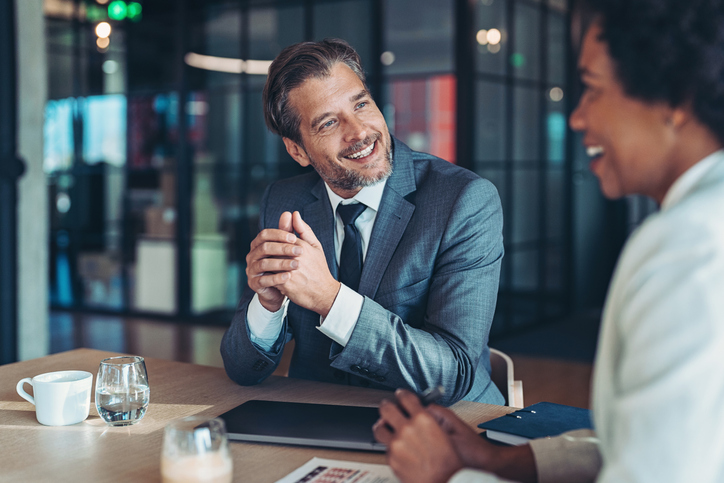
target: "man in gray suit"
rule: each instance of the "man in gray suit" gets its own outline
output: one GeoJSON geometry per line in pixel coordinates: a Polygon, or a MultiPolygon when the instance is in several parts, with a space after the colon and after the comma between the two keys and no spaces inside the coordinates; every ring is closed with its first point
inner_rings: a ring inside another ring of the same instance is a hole
{"type": "Polygon", "coordinates": [[[496,302],[500,266],[503,253],[501,204],[495,187],[473,173],[431,155],[415,152],[390,135],[384,119],[369,93],[358,55],[345,41],[331,39],[293,45],[283,50],[272,64],[263,94],[267,127],[281,136],[291,157],[302,166],[312,165],[314,172],[273,183],[267,189],[261,202],[259,235],[252,241],[246,268],[249,285],[220,347],[228,376],[241,385],[263,382],[278,366],[286,342],[296,339],[289,373],[292,377],[383,389],[403,387],[418,392],[440,384],[447,390],[442,403],[448,405],[463,399],[502,405],[503,397],[490,380],[488,337],[496,302]]]}

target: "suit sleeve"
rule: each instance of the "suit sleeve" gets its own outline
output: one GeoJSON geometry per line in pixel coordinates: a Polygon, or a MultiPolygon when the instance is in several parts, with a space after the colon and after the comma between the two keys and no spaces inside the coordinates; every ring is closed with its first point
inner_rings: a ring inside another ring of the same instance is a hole
{"type": "Polygon", "coordinates": [[[495,308],[503,249],[502,229],[503,223],[501,203],[496,190],[488,181],[477,178],[467,183],[460,191],[448,215],[430,279],[397,290],[393,298],[399,302],[419,295],[417,286],[426,287],[426,303],[421,320],[402,320],[399,316],[366,296],[356,326],[346,346],[333,348],[332,367],[342,370],[374,375],[377,381],[387,386],[409,388],[418,392],[434,385],[443,385],[447,391],[442,404],[450,405],[466,396],[474,388],[488,387],[490,380],[488,371],[476,370],[483,354],[487,357],[487,342],[495,308]]]}
{"type": "MultiPolygon", "coordinates": [[[[279,336],[269,351],[265,351],[252,342],[247,320],[247,313],[249,304],[254,296],[254,292],[247,286],[237,308],[229,328],[224,334],[221,345],[221,353],[227,375],[240,385],[253,385],[259,383],[272,374],[280,362],[285,344],[292,339],[286,317],[279,336]]],[[[265,220],[265,209],[271,188],[271,186],[266,189],[262,198],[259,223],[259,230],[267,228],[265,220]]]]}

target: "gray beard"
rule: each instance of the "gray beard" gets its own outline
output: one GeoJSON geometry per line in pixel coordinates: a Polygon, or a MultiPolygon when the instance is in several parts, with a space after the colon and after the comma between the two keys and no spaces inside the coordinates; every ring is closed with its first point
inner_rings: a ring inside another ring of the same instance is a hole
{"type": "Polygon", "coordinates": [[[330,165],[334,172],[331,178],[321,170],[316,169],[317,163],[307,154],[312,165],[315,169],[330,187],[345,191],[351,191],[374,185],[383,180],[388,178],[393,172],[393,160],[391,148],[386,154],[387,164],[387,169],[380,173],[374,176],[368,176],[361,172],[335,165],[330,165]]]}

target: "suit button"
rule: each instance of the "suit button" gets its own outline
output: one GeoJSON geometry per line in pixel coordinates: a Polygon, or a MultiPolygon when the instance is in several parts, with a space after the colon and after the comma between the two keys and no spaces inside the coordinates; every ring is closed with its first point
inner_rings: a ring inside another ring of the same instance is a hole
{"type": "Polygon", "coordinates": [[[379,382],[383,382],[387,379],[383,376],[378,375],[374,378],[379,382]]]}
{"type": "Polygon", "coordinates": [[[363,375],[367,376],[368,374],[369,376],[370,372],[369,370],[365,368],[361,368],[359,372],[363,375]]]}
{"type": "Polygon", "coordinates": [[[336,370],[333,372],[333,376],[337,379],[343,379],[344,377],[344,372],[339,370],[336,370]]]}
{"type": "Polygon", "coordinates": [[[370,383],[368,380],[364,379],[361,380],[360,381],[360,385],[363,387],[367,387],[371,384],[370,383]]]}
{"type": "Polygon", "coordinates": [[[361,368],[357,365],[353,365],[349,368],[354,372],[359,372],[361,368]]]}

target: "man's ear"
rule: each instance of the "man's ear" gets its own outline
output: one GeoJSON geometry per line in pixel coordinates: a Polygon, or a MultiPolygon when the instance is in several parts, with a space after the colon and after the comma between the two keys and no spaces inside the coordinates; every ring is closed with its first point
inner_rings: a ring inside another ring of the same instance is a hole
{"type": "Polygon", "coordinates": [[[309,166],[310,161],[304,149],[297,143],[289,138],[283,137],[282,139],[290,156],[299,164],[303,167],[309,166]]]}

